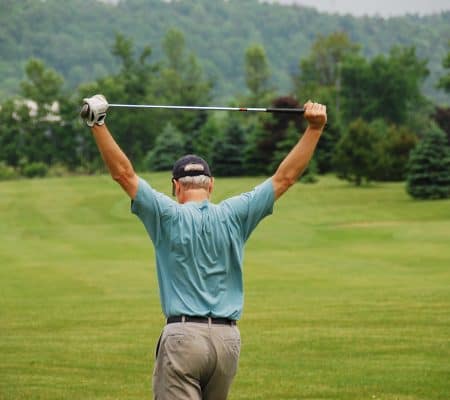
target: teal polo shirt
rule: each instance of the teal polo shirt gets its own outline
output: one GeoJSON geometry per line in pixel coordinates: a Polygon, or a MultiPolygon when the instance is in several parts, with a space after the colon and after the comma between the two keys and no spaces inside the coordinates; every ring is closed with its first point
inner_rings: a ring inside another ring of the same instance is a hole
{"type": "Polygon", "coordinates": [[[155,190],[140,177],[137,194],[131,205],[131,211],[139,217],[152,241],[155,249],[157,274],[162,308],[166,317],[182,315],[221,317],[239,320],[243,306],[243,285],[242,270],[245,243],[256,226],[263,218],[272,213],[275,197],[272,179],[268,179],[251,191],[225,200],[218,204],[214,204],[209,201],[178,203],[169,197],[155,190]]]}

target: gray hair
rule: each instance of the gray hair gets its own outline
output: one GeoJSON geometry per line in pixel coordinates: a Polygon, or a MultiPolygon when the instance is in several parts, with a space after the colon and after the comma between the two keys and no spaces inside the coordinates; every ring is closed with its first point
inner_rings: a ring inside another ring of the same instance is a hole
{"type": "Polygon", "coordinates": [[[211,177],[204,175],[198,175],[196,176],[187,176],[179,178],[178,180],[185,190],[194,189],[203,189],[208,190],[211,181],[211,177]]]}

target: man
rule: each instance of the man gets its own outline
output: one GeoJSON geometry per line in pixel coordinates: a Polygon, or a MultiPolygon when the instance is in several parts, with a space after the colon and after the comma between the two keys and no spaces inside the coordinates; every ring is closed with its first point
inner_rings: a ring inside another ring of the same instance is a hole
{"type": "Polygon", "coordinates": [[[242,266],[244,244],[258,223],[266,216],[271,214],[274,202],[295,183],[310,161],[327,119],[325,106],[309,102],[305,104],[304,118],[308,121],[308,127],[299,141],[282,162],[273,176],[249,192],[226,200],[217,205],[210,203],[209,199],[214,187],[214,180],[207,162],[195,155],[184,156],[175,163],[172,172],[172,189],[177,202],[153,189],[150,185],[136,174],[129,160],[116,143],[104,123],[109,104],[101,94],[86,99],[82,115],[90,127],[100,152],[111,175],[122,187],[132,200],[131,210],[141,219],[155,247],[157,271],[162,308],[167,321],[157,346],[157,356],[153,379],[154,398],[160,400],[188,399],[225,400],[236,371],[240,349],[240,336],[236,321],[241,317],[243,302],[242,266]]]}

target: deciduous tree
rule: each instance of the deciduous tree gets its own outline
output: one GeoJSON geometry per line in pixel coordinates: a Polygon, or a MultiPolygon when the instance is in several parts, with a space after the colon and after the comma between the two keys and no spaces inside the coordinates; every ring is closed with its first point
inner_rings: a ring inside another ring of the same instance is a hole
{"type": "Polygon", "coordinates": [[[253,46],[248,47],[245,53],[245,78],[247,86],[250,92],[250,96],[249,100],[252,105],[259,106],[263,105],[267,98],[267,96],[271,90],[270,85],[270,78],[271,74],[265,50],[263,46],[258,44],[251,45],[253,46]]]}
{"type": "Polygon", "coordinates": [[[359,186],[364,182],[369,182],[373,178],[375,166],[379,157],[377,153],[377,147],[380,137],[372,126],[362,119],[354,120],[349,126],[348,129],[342,136],[337,144],[334,160],[335,168],[339,176],[359,186]]]}

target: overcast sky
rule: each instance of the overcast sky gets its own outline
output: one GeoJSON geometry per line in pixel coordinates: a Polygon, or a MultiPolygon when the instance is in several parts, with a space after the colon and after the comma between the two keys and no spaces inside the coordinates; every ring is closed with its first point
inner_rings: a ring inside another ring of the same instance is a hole
{"type": "Polygon", "coordinates": [[[314,7],[321,11],[344,14],[349,13],[357,16],[368,15],[379,15],[385,17],[402,15],[407,14],[416,14],[425,15],[450,10],[450,0],[275,0],[281,3],[296,3],[302,5],[314,7]]]}

